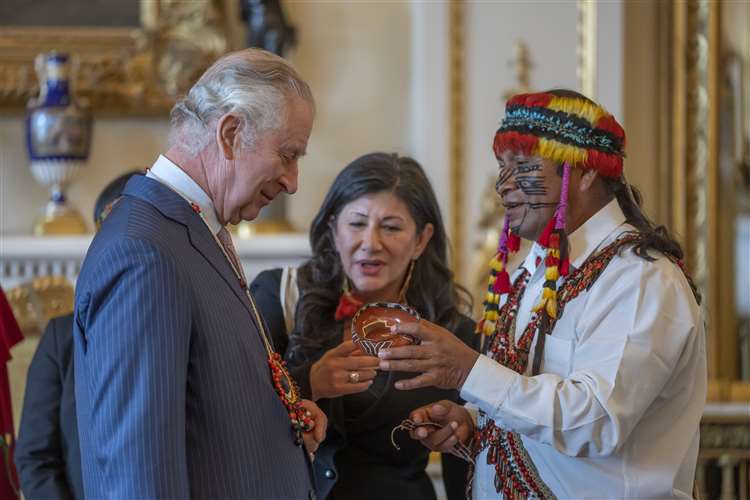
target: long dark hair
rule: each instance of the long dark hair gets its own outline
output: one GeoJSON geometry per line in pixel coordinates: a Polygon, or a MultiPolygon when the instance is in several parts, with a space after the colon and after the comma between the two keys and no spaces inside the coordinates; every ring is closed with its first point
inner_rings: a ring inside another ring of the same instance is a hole
{"type": "Polygon", "coordinates": [[[298,279],[301,291],[296,317],[297,330],[303,337],[314,338],[332,333],[331,326],[335,323],[334,316],[342,291],[344,276],[340,258],[334,244],[332,224],[345,205],[365,195],[382,192],[391,192],[407,205],[420,235],[428,222],[434,226],[433,235],[414,267],[413,274],[406,295],[407,302],[418,311],[422,317],[450,329],[455,328],[461,320],[461,313],[471,311],[471,297],[464,288],[454,283],[452,271],[448,267],[448,241],[435,194],[421,166],[412,158],[379,152],[365,155],[356,159],[337,175],[310,227],[312,258],[300,268],[298,279]]]}
{"type": "Polygon", "coordinates": [[[615,197],[626,218],[627,223],[634,227],[641,236],[641,240],[633,248],[634,253],[645,260],[653,261],[654,257],[649,255],[648,250],[652,249],[681,261],[684,257],[684,253],[679,243],[664,225],[655,225],[642,210],[642,195],[636,187],[625,183],[622,179],[603,179],[608,192],[615,197]]]}

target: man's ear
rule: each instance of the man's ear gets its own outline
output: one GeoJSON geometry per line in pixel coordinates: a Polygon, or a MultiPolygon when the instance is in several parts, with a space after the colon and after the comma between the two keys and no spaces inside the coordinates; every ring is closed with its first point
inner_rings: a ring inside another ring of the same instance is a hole
{"type": "Polygon", "coordinates": [[[216,140],[219,148],[226,160],[234,160],[234,151],[239,142],[242,122],[235,114],[227,113],[218,119],[216,130],[216,140]]]}
{"type": "Polygon", "coordinates": [[[581,179],[579,185],[579,191],[584,192],[590,190],[599,176],[595,170],[585,170],[582,174],[581,179]]]}

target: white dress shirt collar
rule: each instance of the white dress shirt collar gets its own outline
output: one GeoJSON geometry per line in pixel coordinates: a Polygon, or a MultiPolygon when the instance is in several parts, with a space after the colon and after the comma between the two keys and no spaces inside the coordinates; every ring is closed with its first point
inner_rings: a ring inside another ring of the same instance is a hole
{"type": "Polygon", "coordinates": [[[580,267],[588,256],[598,249],[612,233],[626,223],[626,218],[619,205],[616,199],[613,199],[568,236],[569,248],[569,259],[572,266],[576,268],[580,267]]]}
{"type": "Polygon", "coordinates": [[[539,265],[546,255],[546,248],[536,242],[534,242],[527,255],[519,268],[523,268],[528,272],[530,276],[534,275],[539,265]]]}
{"type": "MultiPolygon", "coordinates": [[[[572,266],[576,268],[580,267],[586,259],[604,243],[612,233],[626,223],[626,218],[616,199],[613,199],[572,233],[568,235],[569,247],[569,259],[572,266]]],[[[539,264],[546,257],[546,249],[535,242],[521,265],[533,276],[539,264]]]]}
{"type": "Polygon", "coordinates": [[[146,176],[160,182],[176,192],[190,203],[194,203],[200,207],[203,219],[206,223],[213,234],[217,234],[223,227],[218,219],[211,199],[205,191],[183,170],[177,165],[161,154],[148,172],[146,176]]]}

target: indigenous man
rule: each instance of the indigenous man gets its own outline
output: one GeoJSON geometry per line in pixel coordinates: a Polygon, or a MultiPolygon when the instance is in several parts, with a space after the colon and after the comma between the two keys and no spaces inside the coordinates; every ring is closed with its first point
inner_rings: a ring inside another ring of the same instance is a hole
{"type": "Polygon", "coordinates": [[[313,99],[308,85],[283,59],[262,50],[249,49],[226,55],[207,70],[172,110],[171,146],[156,161],[146,176],[132,177],[89,248],[76,288],[74,331],[75,394],[85,497],[90,498],[305,498],[313,496],[308,452],[313,452],[325,435],[325,415],[311,401],[300,401],[294,385],[274,351],[270,335],[250,293],[226,224],[255,219],[259,211],[281,192],[293,193],[297,190],[298,161],[305,152],[313,121],[313,99]]]}
{"type": "Polygon", "coordinates": [[[561,90],[515,96],[507,102],[505,119],[494,137],[494,150],[499,166],[497,189],[507,213],[497,256],[493,259],[484,315],[477,329],[491,337],[485,354],[476,353],[439,327],[426,322],[398,327],[397,331],[421,336],[423,344],[382,352],[381,369],[421,372],[418,377],[396,384],[402,390],[432,385],[460,389],[462,398],[479,409],[476,418],[464,407],[445,401],[417,409],[410,416],[415,423],[434,422],[444,427],[418,425],[411,435],[433,450],[445,451],[470,445],[475,463],[473,490],[474,498],[690,497],[699,444],[698,433],[707,384],[704,325],[697,293],[682,267],[682,249],[663,227],[655,227],[640,210],[640,195],[626,182],[623,173],[625,133],[615,119],[600,106],[574,91],[561,90]],[[510,280],[506,267],[508,254],[518,248],[518,237],[537,241],[510,280]]]}

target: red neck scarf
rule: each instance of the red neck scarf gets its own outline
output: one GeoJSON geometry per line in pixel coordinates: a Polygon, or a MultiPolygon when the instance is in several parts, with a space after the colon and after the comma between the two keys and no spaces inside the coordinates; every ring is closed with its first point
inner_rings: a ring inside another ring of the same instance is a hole
{"type": "Polygon", "coordinates": [[[351,319],[354,315],[364,303],[355,297],[349,292],[345,293],[342,293],[335,314],[335,320],[340,321],[346,319],[351,319]]]}

